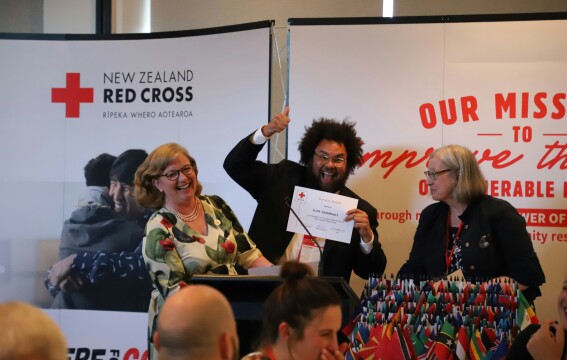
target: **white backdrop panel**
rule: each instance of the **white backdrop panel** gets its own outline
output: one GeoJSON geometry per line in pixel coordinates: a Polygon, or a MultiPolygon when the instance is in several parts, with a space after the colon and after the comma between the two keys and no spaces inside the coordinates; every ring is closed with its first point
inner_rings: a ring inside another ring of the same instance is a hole
{"type": "MultiPolygon", "coordinates": [[[[528,227],[548,280],[542,288],[544,296],[535,303],[542,318],[554,318],[556,296],[565,272],[566,242],[559,240],[566,234],[567,220],[561,220],[566,208],[565,171],[567,163],[561,149],[567,145],[565,86],[567,78],[567,20],[543,20],[539,21],[518,21],[426,23],[294,25],[290,26],[290,47],[289,98],[292,121],[289,132],[289,158],[298,160],[297,143],[312,120],[323,116],[340,120],[347,118],[357,123],[358,132],[364,142],[365,159],[362,165],[349,180],[348,186],[372,203],[379,210],[380,238],[388,258],[387,273],[396,273],[409,254],[419,212],[432,201],[423,182],[427,150],[453,143],[462,144],[479,153],[481,167],[491,186],[490,194],[506,199],[519,209],[537,209],[547,220],[547,224],[529,223],[528,227]],[[546,146],[556,143],[556,148],[548,159],[559,157],[558,162],[549,168],[537,167],[547,150],[546,146]],[[512,116],[511,109],[498,111],[502,103],[498,96],[509,100],[510,93],[516,94],[516,117],[512,116]],[[553,186],[555,191],[530,195],[527,189],[533,181],[534,186],[553,186]],[[454,102],[455,117],[442,120],[441,107],[454,102]],[[507,182],[523,189],[521,193],[502,193],[502,185],[507,182]],[[504,167],[489,158],[510,151],[504,167]],[[527,115],[522,118],[522,96],[527,96],[527,115]],[[535,105],[534,95],[541,92],[548,96],[535,105]],[[544,106],[548,112],[538,120],[534,114],[544,106]],[[420,108],[430,109],[429,116],[420,116],[420,108]],[[517,136],[528,130],[531,136],[528,140],[517,136]],[[538,235],[547,237],[547,242],[535,240],[538,235]]],[[[352,285],[359,286],[355,278],[352,285]]]]}

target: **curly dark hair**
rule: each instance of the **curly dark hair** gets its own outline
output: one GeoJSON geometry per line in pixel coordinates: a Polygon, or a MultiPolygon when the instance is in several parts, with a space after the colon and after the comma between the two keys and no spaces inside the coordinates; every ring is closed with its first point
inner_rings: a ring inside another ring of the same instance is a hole
{"type": "Polygon", "coordinates": [[[325,140],[335,141],[344,145],[347,153],[347,171],[352,174],[355,168],[360,164],[363,153],[362,146],[362,139],[356,135],[355,122],[349,122],[345,119],[341,123],[333,119],[321,118],[313,121],[311,127],[305,127],[306,131],[303,137],[300,141],[298,147],[300,154],[300,162],[305,165],[310,164],[313,158],[314,151],[320,141],[325,140]]]}

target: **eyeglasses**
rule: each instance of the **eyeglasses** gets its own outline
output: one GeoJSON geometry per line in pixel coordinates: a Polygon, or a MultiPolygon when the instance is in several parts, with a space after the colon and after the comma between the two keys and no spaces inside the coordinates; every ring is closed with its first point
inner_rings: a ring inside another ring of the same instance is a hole
{"type": "Polygon", "coordinates": [[[326,163],[330,161],[334,164],[336,165],[340,165],[345,161],[345,157],[343,156],[338,156],[331,158],[328,155],[324,154],[319,154],[316,152],[314,152],[314,154],[318,160],[318,161],[322,163],[326,163]]]}
{"type": "Polygon", "coordinates": [[[452,171],[455,169],[444,169],[446,170],[435,171],[437,172],[428,171],[424,171],[424,173],[426,176],[427,177],[433,181],[436,181],[438,177],[438,175],[442,174],[446,172],[452,171]]]}
{"type": "Polygon", "coordinates": [[[187,176],[193,174],[194,170],[194,169],[191,165],[187,165],[181,168],[182,169],[170,171],[165,174],[159,175],[161,176],[165,176],[168,180],[172,181],[176,181],[179,177],[180,173],[182,173],[187,176]]]}

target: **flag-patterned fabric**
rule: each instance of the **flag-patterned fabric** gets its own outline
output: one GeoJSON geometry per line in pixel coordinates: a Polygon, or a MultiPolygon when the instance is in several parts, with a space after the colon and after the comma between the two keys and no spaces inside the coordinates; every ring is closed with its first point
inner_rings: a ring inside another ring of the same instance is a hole
{"type": "Polygon", "coordinates": [[[455,332],[453,327],[446,317],[443,323],[441,330],[437,338],[437,340],[432,350],[437,359],[449,359],[454,351],[454,344],[455,332]]]}
{"type": "Polygon", "coordinates": [[[519,290],[518,295],[517,323],[520,330],[524,330],[528,326],[531,324],[538,324],[539,321],[533,309],[529,303],[523,295],[519,290]]]}
{"type": "Polygon", "coordinates": [[[502,282],[495,281],[471,283],[461,279],[445,279],[435,282],[429,279],[398,279],[389,277],[370,277],[363,292],[356,317],[343,328],[343,333],[349,337],[351,343],[344,358],[355,360],[399,359],[404,360],[427,359],[483,360],[504,359],[508,350],[516,335],[529,324],[538,322],[537,317],[515,282],[508,281],[502,282]]]}
{"type": "Polygon", "coordinates": [[[470,342],[470,328],[462,325],[459,329],[457,340],[457,345],[455,353],[455,359],[460,360],[466,360],[470,342]]]}

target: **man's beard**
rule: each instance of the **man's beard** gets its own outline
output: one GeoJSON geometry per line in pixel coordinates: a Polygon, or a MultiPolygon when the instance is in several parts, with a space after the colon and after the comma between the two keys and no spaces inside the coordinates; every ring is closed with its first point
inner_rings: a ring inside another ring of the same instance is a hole
{"type": "MultiPolygon", "coordinates": [[[[306,184],[308,188],[319,190],[332,193],[336,193],[345,186],[347,181],[350,174],[346,172],[342,175],[337,175],[331,183],[322,184],[320,174],[326,167],[321,168],[319,172],[315,175],[313,168],[313,164],[311,161],[306,167],[306,184]]],[[[336,169],[332,170],[336,173],[337,171],[336,169]]]]}

